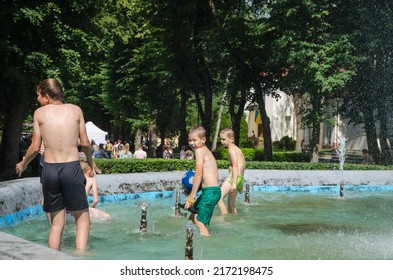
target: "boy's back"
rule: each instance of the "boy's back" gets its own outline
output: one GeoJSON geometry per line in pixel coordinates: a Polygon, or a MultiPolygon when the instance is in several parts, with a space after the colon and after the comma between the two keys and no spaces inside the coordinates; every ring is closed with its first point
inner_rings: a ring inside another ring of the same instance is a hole
{"type": "MultiPolygon", "coordinates": [[[[45,144],[45,162],[52,163],[78,161],[78,156],[77,143],[80,133],[80,129],[85,130],[82,112],[79,107],[71,104],[50,104],[36,110],[35,114],[39,127],[39,131],[45,144]]],[[[86,141],[87,139],[82,139],[86,141]]]]}
{"type": "Polygon", "coordinates": [[[244,172],[246,163],[244,156],[240,148],[238,147],[234,144],[230,145],[229,145],[228,149],[229,157],[230,167],[233,168],[233,159],[236,158],[236,165],[238,173],[236,174],[243,176],[244,176],[244,172]]]}

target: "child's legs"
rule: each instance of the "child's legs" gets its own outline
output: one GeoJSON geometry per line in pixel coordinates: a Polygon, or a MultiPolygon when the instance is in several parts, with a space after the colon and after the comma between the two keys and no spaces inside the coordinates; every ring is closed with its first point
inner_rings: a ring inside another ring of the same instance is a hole
{"type": "Polygon", "coordinates": [[[75,211],[73,211],[73,215],[76,223],[76,249],[79,250],[84,250],[87,248],[89,237],[90,223],[89,210],[90,209],[86,208],[81,210],[75,211]]]}
{"type": "Polygon", "coordinates": [[[207,225],[205,225],[196,219],[195,218],[195,222],[199,229],[201,237],[202,236],[210,236],[208,228],[205,226],[207,225]]]}
{"type": "Polygon", "coordinates": [[[197,215],[198,214],[191,214],[189,218],[192,222],[198,226],[200,233],[200,235],[205,236],[210,236],[209,232],[206,226],[202,223],[196,219],[197,215]]]}
{"type": "Polygon", "coordinates": [[[225,204],[224,200],[226,196],[227,196],[229,192],[230,194],[231,184],[227,181],[226,180],[222,183],[221,188],[221,198],[217,204],[222,215],[227,214],[228,212],[228,211],[225,204]]]}
{"type": "MultiPolygon", "coordinates": [[[[43,190],[43,186],[41,182],[40,186],[41,188],[41,204],[43,207],[44,203],[44,199],[43,190]]],[[[45,214],[46,214],[48,222],[49,222],[50,225],[51,223],[51,218],[50,213],[46,212],[45,214]]]]}
{"type": "Polygon", "coordinates": [[[229,192],[228,197],[228,204],[229,212],[233,214],[236,214],[237,212],[237,210],[235,206],[235,203],[238,191],[236,190],[229,192]]]}
{"type": "Polygon", "coordinates": [[[51,222],[50,230],[48,238],[48,246],[53,249],[58,250],[60,250],[61,239],[66,219],[66,213],[65,209],[63,209],[58,211],[52,212],[49,213],[51,222]]]}

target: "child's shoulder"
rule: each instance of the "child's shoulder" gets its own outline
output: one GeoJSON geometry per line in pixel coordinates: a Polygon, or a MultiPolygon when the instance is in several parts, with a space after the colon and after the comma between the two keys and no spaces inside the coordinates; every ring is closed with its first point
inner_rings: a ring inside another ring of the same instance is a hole
{"type": "Polygon", "coordinates": [[[241,153],[241,149],[237,146],[234,144],[233,144],[228,147],[228,151],[240,151],[241,153]]]}

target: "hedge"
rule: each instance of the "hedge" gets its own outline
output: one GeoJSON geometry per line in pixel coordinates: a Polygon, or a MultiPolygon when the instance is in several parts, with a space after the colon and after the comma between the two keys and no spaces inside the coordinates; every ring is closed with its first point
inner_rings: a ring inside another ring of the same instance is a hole
{"type": "MultiPolygon", "coordinates": [[[[103,174],[130,173],[156,172],[173,171],[178,170],[180,171],[191,170],[195,168],[195,160],[165,159],[95,159],[96,164],[101,170],[103,174]]],[[[339,170],[339,163],[321,163],[299,162],[275,161],[271,162],[263,161],[247,161],[246,165],[246,169],[277,170],[339,170]]],[[[343,165],[345,170],[393,170],[393,166],[370,165],[356,164],[348,164],[343,165]]],[[[228,160],[218,159],[217,164],[219,169],[228,169],[228,160]]]]}

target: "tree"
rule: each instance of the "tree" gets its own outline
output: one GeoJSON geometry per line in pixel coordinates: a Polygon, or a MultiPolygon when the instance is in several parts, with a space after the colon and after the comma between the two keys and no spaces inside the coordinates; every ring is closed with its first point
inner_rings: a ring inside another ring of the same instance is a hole
{"type": "Polygon", "coordinates": [[[310,141],[310,149],[317,151],[320,134],[320,125],[324,120],[324,107],[329,105],[329,101],[337,97],[335,94],[344,88],[345,84],[354,73],[351,67],[353,60],[351,53],[353,49],[347,33],[336,32],[330,15],[336,6],[324,0],[303,1],[285,0],[279,0],[273,2],[269,20],[271,27],[275,34],[273,45],[278,55],[276,59],[281,69],[285,69],[285,74],[279,79],[279,86],[285,92],[296,95],[301,95],[307,98],[307,105],[303,109],[303,121],[313,129],[310,141]],[[341,72],[340,69],[347,69],[341,72]]]}
{"type": "Polygon", "coordinates": [[[337,6],[335,17],[337,23],[336,26],[351,34],[351,41],[355,47],[354,55],[358,58],[351,68],[357,73],[347,85],[344,97],[344,101],[340,109],[344,116],[352,122],[356,124],[364,124],[367,137],[368,148],[376,163],[392,164],[391,148],[388,144],[389,130],[388,132],[389,113],[393,104],[392,94],[390,93],[393,86],[391,75],[393,68],[393,61],[391,52],[393,45],[393,18],[392,14],[393,8],[391,1],[381,0],[383,1],[356,1],[349,3],[342,1],[337,2],[337,6]],[[380,142],[381,152],[378,146],[377,138],[380,142]]]}
{"type": "Polygon", "coordinates": [[[93,36],[94,28],[89,20],[96,14],[97,1],[84,1],[84,3],[78,3],[74,1],[31,1],[21,3],[9,0],[0,2],[2,14],[0,21],[2,27],[0,31],[0,78],[3,88],[4,97],[1,101],[1,114],[4,119],[3,135],[0,150],[0,157],[4,160],[0,162],[1,178],[6,179],[12,178],[15,173],[15,165],[18,161],[18,148],[9,148],[16,147],[21,135],[22,124],[28,115],[32,113],[35,108],[36,99],[35,90],[39,81],[48,77],[58,78],[62,83],[70,100],[79,89],[85,89],[85,85],[88,81],[88,74],[91,70],[92,64],[88,57],[95,56],[98,45],[93,36]]]}
{"type": "Polygon", "coordinates": [[[265,156],[266,160],[272,160],[272,150],[271,141],[270,122],[266,112],[264,101],[264,94],[270,94],[271,91],[262,92],[260,73],[267,68],[267,62],[269,58],[267,34],[268,34],[266,13],[268,1],[231,1],[223,3],[218,1],[210,0],[209,3],[216,22],[217,35],[219,34],[217,41],[218,45],[221,49],[221,64],[225,66],[220,68],[222,73],[230,68],[232,69],[228,88],[229,110],[236,140],[240,138],[240,125],[246,101],[258,102],[262,115],[263,131],[265,156]],[[250,90],[252,87],[254,91],[250,90]]]}

